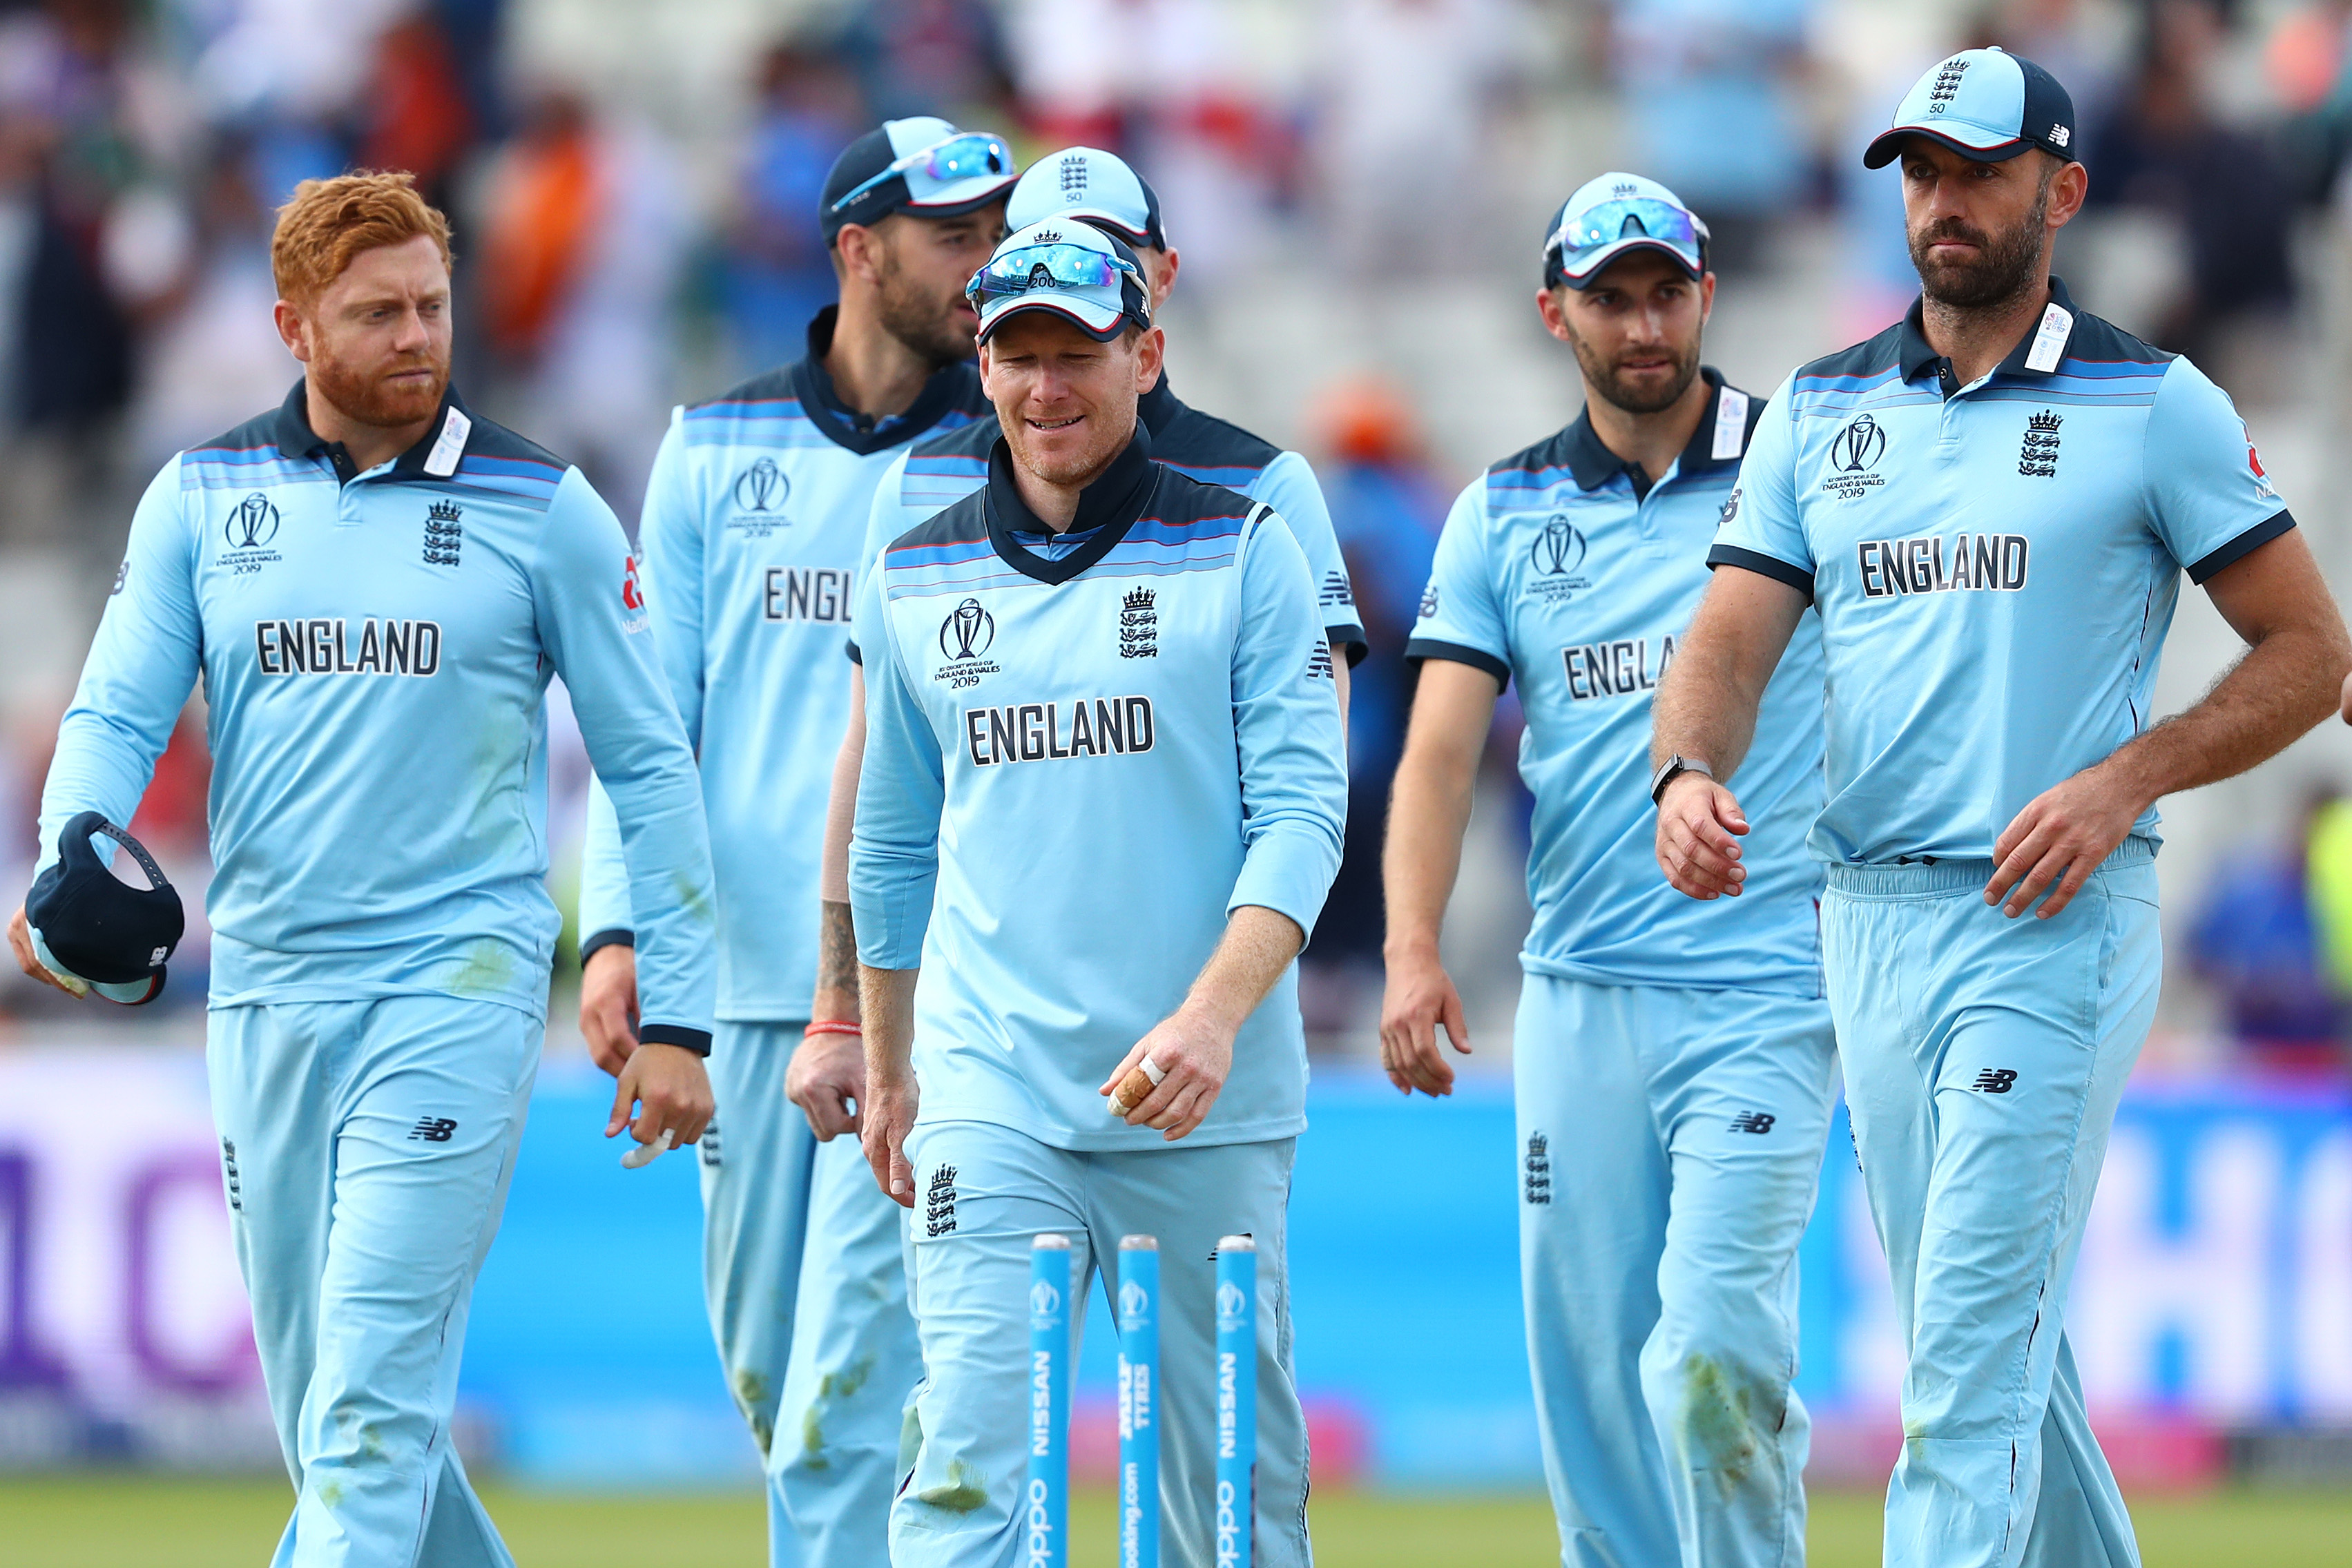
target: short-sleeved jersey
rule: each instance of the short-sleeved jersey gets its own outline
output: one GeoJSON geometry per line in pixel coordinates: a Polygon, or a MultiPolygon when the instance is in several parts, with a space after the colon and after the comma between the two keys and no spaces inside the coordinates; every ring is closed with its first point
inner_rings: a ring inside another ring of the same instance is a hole
{"type": "Polygon", "coordinates": [[[1752,826],[1742,846],[1748,876],[1741,897],[1698,903],[1674,891],[1655,867],[1648,755],[1653,695],[1707,585],[1706,555],[1760,403],[1706,369],[1713,393],[1690,444],[1654,485],[1606,448],[1585,415],[1549,440],[1498,462],[1464,491],[1447,518],[1407,657],[1462,662],[1517,685],[1526,720],[1518,767],[1535,801],[1527,882],[1535,916],[1521,956],[1528,971],[1606,985],[1755,989],[1812,997],[1821,994],[1816,905],[1822,873],[1804,853],[1804,836],[1822,803],[1822,660],[1818,627],[1808,614],[1764,695],[1753,745],[1732,781],[1752,826]]]}
{"type": "MultiPolygon", "coordinates": [[[[1821,616],[1828,664],[1827,801],[1811,840],[1821,860],[1870,863],[1923,858],[1986,858],[2013,816],[2042,791],[2106,757],[2143,730],[2182,569],[2198,583],[2294,526],[2229,399],[2193,366],[2079,310],[2056,278],[2040,324],[1991,371],[1964,388],[1923,337],[1919,311],[1864,343],[1800,368],[1774,396],[1749,447],[1733,507],[1709,559],[1786,580],[1811,596],[1821,616]]],[[[2154,836],[2153,808],[2134,831],[2154,836]]]]}
{"type": "MultiPolygon", "coordinates": [[[[894,456],[917,438],[990,412],[969,362],[938,371],[905,413],[878,423],[860,421],[839,403],[823,365],[834,319],[830,309],[812,328],[808,358],[675,413],[652,470],[640,530],[640,552],[652,595],[656,645],[700,762],[703,794],[718,853],[719,1017],[737,1022],[807,1019],[816,971],[822,832],[835,758],[848,716],[849,685],[840,657],[854,613],[854,586],[875,487],[894,456]]],[[[609,807],[593,801],[583,865],[580,930],[590,946],[629,931],[632,907],[609,807]]]]}
{"type": "Polygon", "coordinates": [[[86,809],[128,822],[198,674],[208,701],[214,1007],[436,993],[501,1002],[543,1015],[559,917],[547,894],[545,685],[562,675],[589,751],[617,802],[629,878],[645,909],[644,1037],[706,1048],[712,1018],[711,868],[692,757],[656,657],[638,574],[619,524],[578,470],[464,408],[452,393],[425,440],[395,460],[359,473],[344,449],[315,436],[299,382],[283,406],[168,463],[139,503],[126,559],[62,727],[41,806],[45,861],[65,820],[86,809]]]}
{"type": "MultiPolygon", "coordinates": [[[[919,967],[914,1047],[923,1121],[985,1120],[1071,1149],[1165,1149],[1160,1134],[1113,1120],[1097,1089],[1137,1040],[1178,1008],[1239,905],[1266,906],[1310,932],[1339,863],[1348,796],[1341,721],[1311,577],[1292,535],[1262,504],[1150,462],[1142,434],[1084,495],[1073,528],[1050,538],[1018,497],[1000,443],[985,486],[892,543],[862,585],[856,630],[865,656],[868,726],[849,868],[861,959],[880,968],[919,967]]],[[[1304,1039],[1291,970],[1238,1031],[1229,1080],[1191,1145],[1286,1138],[1304,1127],[1304,1039]]]]}
{"type": "MultiPolygon", "coordinates": [[[[1310,465],[1297,452],[1285,451],[1229,423],[1192,409],[1173,395],[1165,374],[1139,402],[1139,415],[1149,436],[1154,459],[1196,481],[1220,486],[1265,504],[1286,523],[1307,558],[1316,582],[1318,605],[1329,643],[1344,651],[1351,667],[1361,661],[1368,646],[1349,579],[1323,492],[1310,465]]],[[[876,490],[865,558],[869,559],[887,543],[985,485],[990,452],[1001,433],[992,413],[989,418],[917,444],[899,455],[876,490]]]]}

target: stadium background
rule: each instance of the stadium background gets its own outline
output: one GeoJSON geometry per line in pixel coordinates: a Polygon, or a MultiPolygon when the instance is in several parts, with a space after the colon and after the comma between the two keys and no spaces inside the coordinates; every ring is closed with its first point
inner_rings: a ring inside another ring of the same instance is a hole
{"type": "MultiPolygon", "coordinates": [[[[2047,63],[2075,92],[2095,204],[2063,240],[2060,267],[2087,306],[2198,360],[2231,390],[2332,577],[2346,583],[2352,268],[2341,164],[2352,131],[2347,4],[1882,0],[50,0],[0,8],[0,883],[29,874],[34,798],[138,488],[164,456],[277,401],[293,373],[268,326],[268,213],[299,178],[351,165],[413,167],[458,222],[461,384],[478,405],[580,462],[628,517],[667,408],[798,351],[800,325],[831,288],[812,210],[833,152],[874,118],[929,111],[1012,134],[1025,158],[1078,140],[1122,150],[1160,186],[1186,265],[1170,321],[1173,382],[1190,400],[1309,453],[1325,478],[1374,645],[1357,679],[1351,855],[1307,965],[1318,1076],[1293,1219],[1300,1367],[1312,1396],[1327,1562],[1543,1561],[1547,1536],[1517,1304],[1508,1052],[1525,817],[1500,720],[1448,936],[1480,1048],[1465,1091],[1446,1105],[1402,1104],[1368,1071],[1378,1001],[1376,828],[1406,696],[1398,655],[1446,501],[1477,466],[1569,418],[1578,382],[1528,307],[1542,221],[1575,183],[1617,164],[1664,178],[1715,225],[1724,283],[1707,358],[1760,393],[1799,362],[1891,321],[1911,295],[1892,174],[1864,176],[1853,154],[1913,76],[1948,48],[1993,40],[2047,63]]],[[[2074,1294],[2078,1354],[2117,1464],[2148,1504],[2150,1561],[2339,1561],[2352,1521],[2352,737],[2333,726],[2256,775],[2169,803],[2163,870],[2170,967],[2160,1023],[2120,1123],[2074,1294]]],[[[200,932],[154,1009],[102,1015],[9,977],[0,1005],[0,1532],[67,1561],[257,1561],[283,1511],[203,1103],[200,932]]],[[[526,1560],[583,1562],[704,1540],[719,1560],[755,1560],[753,1454],[726,1401],[699,1309],[692,1168],[681,1159],[625,1178],[594,1133],[605,1097],[570,1027],[572,976],[559,971],[549,1054],[508,1222],[478,1296],[466,1375],[465,1447],[504,1484],[526,1560]]],[[[1895,1365],[1883,1273],[1840,1131],[1805,1255],[1804,1391],[1817,1412],[1823,1562],[1872,1561],[1868,1500],[1893,1452],[1895,1365]]],[[[202,714],[192,709],[135,825],[186,886],[204,882],[202,714]]],[[[2189,595],[2162,674],[2166,710],[2189,701],[2233,652],[2227,628],[2189,595]]],[[[1094,1335],[1080,1466],[1108,1473],[1107,1336],[1094,1335]]],[[[558,843],[575,847],[585,761],[566,735],[555,767],[558,843]]]]}

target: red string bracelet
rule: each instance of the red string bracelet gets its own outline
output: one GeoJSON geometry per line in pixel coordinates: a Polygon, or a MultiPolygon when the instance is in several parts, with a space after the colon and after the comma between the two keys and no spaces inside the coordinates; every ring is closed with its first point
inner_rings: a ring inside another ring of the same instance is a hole
{"type": "Polygon", "coordinates": [[[862,1036],[862,1029],[859,1023],[851,1020],[816,1020],[804,1028],[804,1038],[825,1034],[862,1036]]]}

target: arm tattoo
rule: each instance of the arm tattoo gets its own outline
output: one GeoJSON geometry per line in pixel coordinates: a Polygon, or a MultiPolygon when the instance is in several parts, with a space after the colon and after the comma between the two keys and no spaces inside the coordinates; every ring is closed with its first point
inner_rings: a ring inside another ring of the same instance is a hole
{"type": "Polygon", "coordinates": [[[855,998],[859,982],[857,952],[851,905],[845,902],[828,900],[822,903],[819,968],[815,985],[818,991],[839,990],[855,998]]]}

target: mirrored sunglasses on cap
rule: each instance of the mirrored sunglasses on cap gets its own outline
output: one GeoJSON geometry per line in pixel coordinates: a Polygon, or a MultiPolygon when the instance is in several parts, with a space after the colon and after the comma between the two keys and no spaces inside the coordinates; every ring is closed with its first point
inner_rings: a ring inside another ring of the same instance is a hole
{"type": "Polygon", "coordinates": [[[1672,252],[1695,276],[1704,270],[1704,249],[1708,231],[1689,211],[1659,199],[1643,197],[1605,201],[1567,216],[1547,244],[1545,256],[1566,277],[1582,277],[1604,252],[1628,239],[1645,239],[1672,252]]]}
{"type": "Polygon", "coordinates": [[[1070,243],[1061,242],[1027,246],[993,257],[975,274],[966,290],[967,298],[982,307],[992,300],[1055,288],[1119,287],[1122,277],[1144,283],[1139,267],[1123,257],[1070,243]]]}
{"type": "Polygon", "coordinates": [[[890,178],[906,176],[911,199],[918,204],[948,186],[971,179],[1011,175],[1013,158],[1001,139],[984,132],[960,132],[899,158],[852,189],[833,204],[831,211],[840,213],[890,178]]]}

